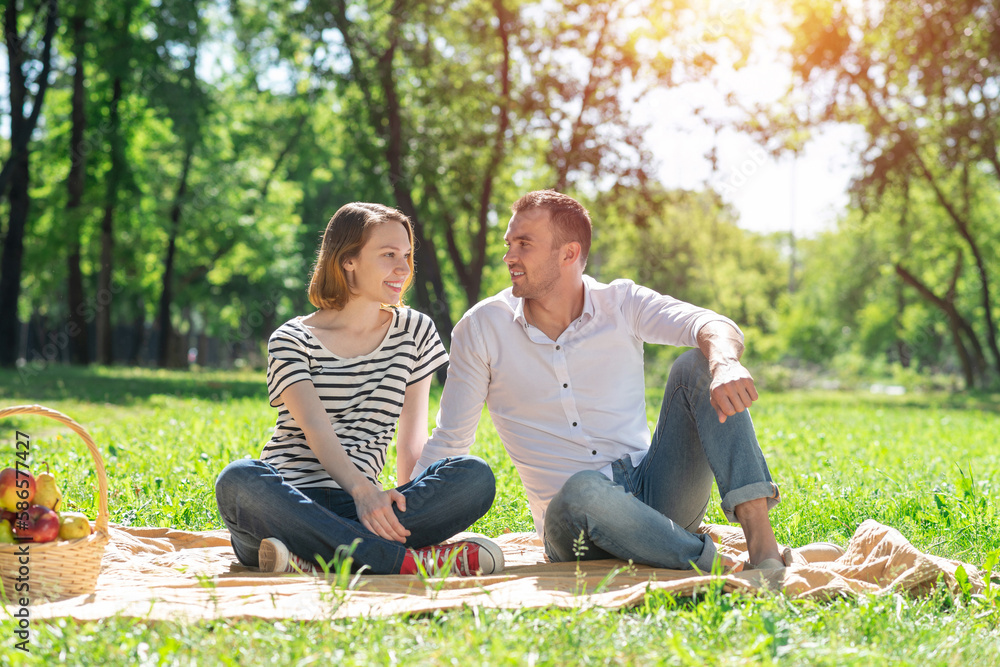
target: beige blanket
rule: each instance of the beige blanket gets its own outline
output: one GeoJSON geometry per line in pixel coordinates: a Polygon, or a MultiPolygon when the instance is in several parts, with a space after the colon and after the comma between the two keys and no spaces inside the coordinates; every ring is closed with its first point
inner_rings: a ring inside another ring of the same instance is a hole
{"type": "MultiPolygon", "coordinates": [[[[784,570],[730,574],[721,579],[686,571],[658,569],[610,560],[547,564],[535,533],[508,534],[495,539],[503,549],[508,567],[503,575],[475,578],[422,579],[415,576],[360,576],[341,588],[323,577],[261,573],[239,565],[231,551],[227,531],[187,532],[163,528],[126,528],[113,525],[95,594],[31,605],[31,618],[71,617],[80,620],[96,620],[113,616],[181,620],[243,617],[298,620],[421,613],[467,605],[493,608],[556,607],[578,608],[631,606],[642,602],[646,591],[668,591],[679,596],[690,596],[716,582],[722,584],[724,592],[778,590],[793,598],[827,598],[896,591],[917,595],[928,592],[939,580],[952,591],[960,590],[955,571],[962,563],[921,553],[897,531],[871,520],[860,525],[843,555],[834,562],[808,563],[796,554],[795,564],[784,570]]],[[[745,547],[740,529],[729,526],[703,526],[724,552],[737,556],[745,547]]],[[[973,594],[983,589],[982,576],[974,566],[964,565],[973,594]]]]}

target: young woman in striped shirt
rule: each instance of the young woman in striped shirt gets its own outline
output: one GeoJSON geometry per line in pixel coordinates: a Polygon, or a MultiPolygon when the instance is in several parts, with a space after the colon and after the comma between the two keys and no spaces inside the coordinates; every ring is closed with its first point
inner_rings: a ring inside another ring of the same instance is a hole
{"type": "Polygon", "coordinates": [[[477,537],[441,547],[436,545],[471,525],[488,511],[495,493],[495,479],[488,465],[478,457],[462,456],[440,460],[410,479],[427,437],[429,390],[433,373],[449,360],[430,317],[401,305],[401,298],[413,277],[413,234],[409,219],[399,211],[379,204],[353,203],[340,208],[327,225],[309,287],[309,299],[318,311],[291,319],[276,330],[269,340],[267,382],[271,406],[278,409],[276,427],[259,460],[245,459],[230,463],[217,479],[216,494],[221,515],[231,534],[234,551],[242,564],[274,572],[313,571],[351,556],[355,570],[365,567],[374,574],[416,573],[421,565],[428,573],[449,562],[452,575],[494,574],[503,570],[503,552],[491,541],[477,537]],[[398,487],[385,490],[378,480],[392,434],[396,433],[398,487]]]}

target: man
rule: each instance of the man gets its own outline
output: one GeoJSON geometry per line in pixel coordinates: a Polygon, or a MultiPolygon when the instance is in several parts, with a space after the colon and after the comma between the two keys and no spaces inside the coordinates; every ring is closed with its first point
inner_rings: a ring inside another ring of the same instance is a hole
{"type": "MultiPolygon", "coordinates": [[[[767,513],[780,499],[758,444],[747,407],[758,397],[752,378],[739,360],[743,350],[742,333],[729,319],[622,279],[604,285],[583,274],[591,242],[591,222],[586,209],[572,198],[552,191],[535,191],[516,201],[505,236],[505,256],[513,286],[471,308],[454,329],[448,378],[442,397],[438,423],[419,460],[418,471],[436,460],[469,452],[485,400],[496,428],[525,485],[536,528],[544,542],[546,554],[553,562],[614,557],[659,567],[709,571],[718,555],[709,536],[694,533],[707,510],[713,475],[719,486],[725,516],[740,523],[747,539],[751,567],[784,567],[767,513]],[[644,402],[643,342],[695,347],[678,358],[671,370],[656,430],[650,441],[644,402]]],[[[722,557],[723,565],[737,570],[742,564],[722,557]]]]}

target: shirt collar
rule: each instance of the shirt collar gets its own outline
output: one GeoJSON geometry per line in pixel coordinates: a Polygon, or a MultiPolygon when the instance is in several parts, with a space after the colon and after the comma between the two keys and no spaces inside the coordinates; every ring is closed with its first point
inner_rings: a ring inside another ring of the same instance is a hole
{"type": "Polygon", "coordinates": [[[580,320],[581,323],[594,317],[595,313],[592,290],[596,282],[591,276],[583,275],[584,293],[584,305],[580,320]]]}
{"type": "MultiPolygon", "coordinates": [[[[581,323],[593,318],[595,314],[595,310],[592,293],[593,287],[597,282],[588,275],[583,275],[584,299],[584,304],[582,313],[579,319],[581,323]]],[[[524,307],[525,299],[521,297],[512,297],[513,305],[512,320],[526,329],[528,323],[524,314],[524,307]]]]}
{"type": "Polygon", "coordinates": [[[518,323],[527,328],[527,321],[524,312],[524,299],[520,297],[513,297],[513,321],[518,323]]]}

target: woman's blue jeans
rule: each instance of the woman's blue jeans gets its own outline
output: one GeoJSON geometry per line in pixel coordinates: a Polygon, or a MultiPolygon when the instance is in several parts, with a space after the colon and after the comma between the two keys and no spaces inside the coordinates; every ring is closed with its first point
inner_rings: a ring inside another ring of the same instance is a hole
{"type": "Polygon", "coordinates": [[[469,527],[489,510],[495,494],[495,478],[487,462],[473,456],[458,456],[437,461],[410,482],[397,488],[406,498],[406,512],[393,506],[397,517],[410,534],[405,544],[382,538],[367,530],[359,521],[352,496],[341,489],[317,488],[296,489],[282,479],[277,469],[261,460],[244,459],[233,462],[222,471],[216,482],[216,496],[221,516],[230,533],[233,548],[241,564],[257,567],[260,541],[272,537],[281,540],[292,553],[318,565],[320,557],[329,563],[346,554],[355,539],[361,539],[352,554],[355,570],[366,564],[373,574],[398,574],[408,548],[418,548],[438,544],[469,527]]]}
{"type": "Polygon", "coordinates": [[[720,424],[709,394],[711,378],[705,356],[698,350],[691,350],[680,356],[671,369],[656,429],[649,450],[636,468],[627,456],[613,463],[613,481],[598,471],[583,471],[573,475],[551,501],[544,516],[545,552],[552,561],[564,561],[617,558],[661,568],[710,570],[717,550],[708,535],[694,534],[707,511],[713,477],[718,484],[723,512],[729,520],[735,522],[734,506],[766,497],[769,510],[780,501],[778,487],[772,482],[748,411],[737,413],[720,424]]]}

